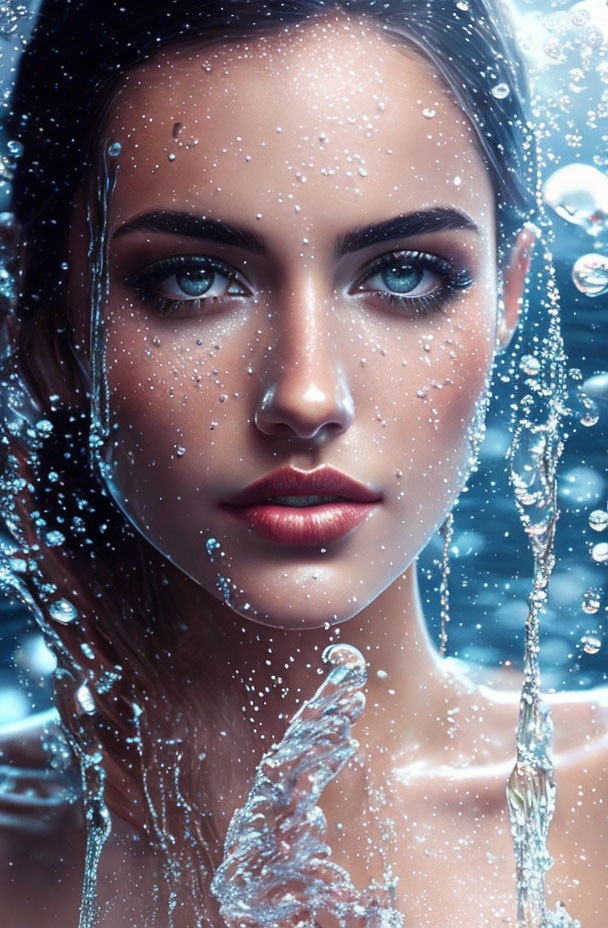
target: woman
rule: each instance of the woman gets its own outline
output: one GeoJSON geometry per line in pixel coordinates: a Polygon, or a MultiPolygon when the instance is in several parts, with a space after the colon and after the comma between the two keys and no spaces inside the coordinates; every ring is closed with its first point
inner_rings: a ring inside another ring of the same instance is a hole
{"type": "MultiPolygon", "coordinates": [[[[24,146],[15,168],[13,204],[20,278],[6,323],[12,351],[7,367],[5,519],[13,541],[5,577],[29,601],[58,658],[57,703],[83,772],[88,839],[81,925],[93,924],[95,869],[100,866],[99,925],[221,926],[220,900],[211,890],[231,816],[246,802],[260,759],[318,687],[324,648],[344,640],[368,660],[367,707],[357,726],[358,752],[335,766],[321,798],[327,829],[312,822],[332,850],[335,895],[344,873],[371,904],[369,911],[345,910],[348,925],[375,924],[372,901],[416,926],[515,924],[513,864],[503,791],[512,760],[517,704],[476,687],[435,661],[426,638],[414,559],[455,502],[474,461],[495,353],[506,350],[517,324],[535,234],[525,223],[533,205],[533,146],[523,110],[526,83],[498,5],[479,2],[372,2],[94,3],[46,1],[17,81],[9,133],[24,146]]],[[[601,849],[605,718],[599,706],[578,700],[556,706],[562,819],[555,827],[549,904],[562,899],[587,928],[601,925],[606,902],[601,849]]],[[[12,893],[10,924],[76,924],[83,838],[76,822],[51,837],[51,859],[20,875],[30,891],[12,893]],[[49,901],[49,868],[64,860],[64,892],[49,901]]],[[[333,926],[341,909],[308,898],[294,924],[333,926]]],[[[280,891],[298,900],[308,893],[289,870],[280,891]]],[[[309,833],[276,847],[289,864],[309,833]]],[[[240,925],[268,924],[246,901],[240,925]]]]}

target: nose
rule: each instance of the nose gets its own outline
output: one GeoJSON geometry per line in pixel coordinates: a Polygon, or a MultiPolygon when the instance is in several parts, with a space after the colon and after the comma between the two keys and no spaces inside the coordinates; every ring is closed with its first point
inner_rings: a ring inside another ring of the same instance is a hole
{"type": "Polygon", "coordinates": [[[330,325],[331,301],[322,298],[312,284],[284,299],[277,315],[278,335],[271,351],[272,362],[265,372],[260,396],[254,416],[255,425],[263,434],[272,435],[286,433],[305,439],[317,438],[321,435],[339,434],[349,428],[354,418],[354,402],[336,346],[336,334],[330,325]]]}

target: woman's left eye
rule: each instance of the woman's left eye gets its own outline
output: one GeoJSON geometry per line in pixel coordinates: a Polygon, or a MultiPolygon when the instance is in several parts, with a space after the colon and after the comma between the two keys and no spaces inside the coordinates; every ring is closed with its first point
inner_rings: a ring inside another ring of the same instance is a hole
{"type": "Polygon", "coordinates": [[[199,307],[207,300],[227,296],[249,296],[250,292],[240,279],[235,269],[223,261],[207,257],[194,255],[165,259],[148,266],[127,279],[126,284],[134,290],[141,299],[152,304],[163,314],[173,314],[184,309],[190,312],[199,307]]]}
{"type": "Polygon", "coordinates": [[[448,261],[435,255],[409,251],[397,251],[382,255],[371,263],[359,279],[354,289],[358,293],[377,293],[392,306],[398,306],[411,312],[425,313],[436,307],[455,291],[464,289],[472,283],[471,275],[464,269],[458,270],[448,261]]]}

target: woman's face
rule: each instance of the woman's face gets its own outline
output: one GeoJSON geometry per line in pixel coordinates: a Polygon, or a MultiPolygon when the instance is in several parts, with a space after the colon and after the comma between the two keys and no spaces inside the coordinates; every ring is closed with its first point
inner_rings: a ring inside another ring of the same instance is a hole
{"type": "MultiPolygon", "coordinates": [[[[176,566],[219,599],[218,570],[236,585],[235,609],[270,625],[314,628],[355,615],[408,566],[448,512],[469,469],[473,423],[486,386],[496,341],[497,289],[494,194],[472,127],[429,63],[381,34],[375,26],[341,15],[233,45],[172,47],[126,76],[109,115],[103,137],[121,142],[118,177],[109,215],[110,293],[105,310],[112,437],[107,449],[112,494],[139,531],[176,566]],[[211,562],[205,545],[215,538],[224,553],[211,562]],[[271,482],[242,495],[253,482],[278,470],[271,482]]],[[[83,218],[77,212],[72,230],[72,301],[85,319],[88,282],[83,218]]]]}

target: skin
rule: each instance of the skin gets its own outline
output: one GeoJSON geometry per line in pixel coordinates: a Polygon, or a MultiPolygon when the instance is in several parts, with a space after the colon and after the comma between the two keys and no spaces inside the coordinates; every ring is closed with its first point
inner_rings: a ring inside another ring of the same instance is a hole
{"type": "MultiPolygon", "coordinates": [[[[504,783],[513,761],[516,696],[500,698],[437,662],[428,642],[416,582],[415,557],[446,516],[466,479],[471,453],[471,429],[497,347],[506,346],[516,325],[533,236],[526,229],[518,235],[503,273],[504,318],[499,319],[494,194],[473,127],[427,61],[384,38],[371,24],[341,14],[289,33],[231,46],[170,48],[124,77],[102,136],[121,142],[119,175],[109,215],[110,296],[105,311],[111,424],[118,439],[106,449],[113,497],[152,546],[150,558],[168,580],[160,610],[174,621],[181,680],[193,707],[210,692],[222,694],[222,724],[229,737],[199,724],[192,754],[203,747],[213,760],[205,775],[220,834],[246,796],[260,753],[285,730],[285,719],[317,688],[321,650],[340,639],[359,647],[369,660],[368,706],[357,728],[360,761],[345,768],[322,797],[334,856],[361,888],[383,873],[377,847],[386,847],[399,879],[398,904],[409,925],[421,926],[515,925],[512,850],[504,806],[504,783]],[[380,493],[377,509],[349,535],[325,548],[285,547],[259,538],[218,506],[223,500],[281,464],[309,471],[327,462],[380,493]],[[220,296],[191,316],[164,317],[124,281],[157,260],[177,255],[208,255],[231,264],[247,292],[220,296]],[[423,316],[389,306],[378,290],[378,277],[360,280],[376,257],[403,248],[439,256],[468,269],[472,283],[423,316]],[[203,215],[254,230],[267,243],[265,256],[225,244],[150,230],[119,231],[135,217],[159,208],[203,215]],[[334,259],[334,242],[351,230],[440,205],[462,211],[477,227],[397,237],[334,259]],[[239,589],[232,609],[223,604],[203,543],[210,535],[220,541],[223,568],[239,589]],[[380,787],[389,797],[377,821],[368,811],[380,787]],[[383,837],[385,815],[395,818],[397,836],[383,837]],[[242,716],[244,701],[259,712],[252,723],[242,716]],[[213,656],[202,685],[200,654],[213,656]]],[[[605,710],[596,704],[564,699],[556,705],[562,817],[556,821],[552,889],[589,928],[601,928],[604,885],[599,839],[588,834],[588,819],[601,811],[605,710]],[[578,799],[586,750],[584,800],[578,799]],[[572,850],[585,847],[585,861],[572,850]]],[[[70,232],[69,307],[84,367],[89,364],[86,244],[83,185],[70,232]]],[[[114,874],[138,859],[131,839],[138,822],[117,789],[112,798],[116,829],[103,865],[102,897],[125,893],[130,876],[114,874]]],[[[103,923],[108,928],[131,923],[115,907],[103,923]]]]}

